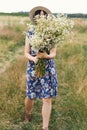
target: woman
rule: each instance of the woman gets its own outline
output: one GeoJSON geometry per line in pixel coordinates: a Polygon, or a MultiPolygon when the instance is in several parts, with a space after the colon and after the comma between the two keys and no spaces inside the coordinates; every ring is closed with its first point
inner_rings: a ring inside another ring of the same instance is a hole
{"type": "MultiPolygon", "coordinates": [[[[43,126],[42,130],[48,130],[50,117],[52,105],[52,98],[56,96],[57,92],[58,83],[57,78],[56,70],[54,61],[53,59],[56,55],[56,48],[52,48],[50,51],[50,54],[45,53],[47,52],[39,53],[41,52],[37,53],[33,50],[32,51],[32,46],[30,42],[30,40],[34,34],[35,29],[34,31],[33,29],[31,33],[28,29],[26,36],[25,45],[25,55],[28,59],[26,74],[26,90],[25,107],[25,113],[26,111],[25,117],[25,121],[29,122],[31,117],[30,115],[31,115],[32,108],[34,101],[34,99],[38,98],[42,99],[42,104],[43,102],[42,108],[42,112],[43,126]],[[45,76],[44,76],[40,78],[37,77],[34,72],[35,72],[36,63],[37,63],[39,58],[44,58],[45,61],[46,59],[46,72],[45,76]]],[[[45,8],[40,6],[41,7],[35,7],[35,8],[31,10],[30,15],[31,20],[33,20],[33,18],[37,13],[35,12],[39,12],[40,15],[51,13],[48,9],[45,8]]]]}

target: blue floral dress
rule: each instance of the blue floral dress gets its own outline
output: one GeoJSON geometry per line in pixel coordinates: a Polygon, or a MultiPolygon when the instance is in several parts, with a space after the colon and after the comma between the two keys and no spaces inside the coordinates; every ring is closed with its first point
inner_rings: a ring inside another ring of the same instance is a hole
{"type": "MultiPolygon", "coordinates": [[[[30,99],[40,98],[44,98],[55,97],[57,95],[58,83],[57,75],[56,70],[55,63],[53,59],[45,59],[45,63],[46,65],[45,70],[46,68],[46,73],[43,77],[39,78],[36,76],[35,71],[36,64],[32,61],[28,61],[27,63],[26,74],[26,96],[30,99]]],[[[29,29],[26,34],[28,38],[32,38],[33,33],[34,35],[34,29],[33,31],[29,31],[29,29]]],[[[30,46],[30,53],[32,56],[36,56],[36,54],[34,50],[32,50],[32,46],[30,46]]]]}

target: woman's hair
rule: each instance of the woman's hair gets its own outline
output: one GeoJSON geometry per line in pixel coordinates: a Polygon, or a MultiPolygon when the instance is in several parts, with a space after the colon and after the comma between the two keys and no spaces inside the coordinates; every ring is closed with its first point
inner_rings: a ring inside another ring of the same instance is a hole
{"type": "Polygon", "coordinates": [[[37,18],[40,18],[40,15],[48,16],[47,15],[47,13],[43,10],[37,10],[34,15],[33,17],[35,24],[37,24],[36,19],[36,16],[39,16],[37,18]],[[40,14],[41,13],[43,12],[43,14],[40,14]]]}
{"type": "Polygon", "coordinates": [[[35,18],[36,15],[40,15],[40,12],[43,11],[45,16],[46,15],[48,14],[43,10],[37,10],[34,15],[35,18]]]}

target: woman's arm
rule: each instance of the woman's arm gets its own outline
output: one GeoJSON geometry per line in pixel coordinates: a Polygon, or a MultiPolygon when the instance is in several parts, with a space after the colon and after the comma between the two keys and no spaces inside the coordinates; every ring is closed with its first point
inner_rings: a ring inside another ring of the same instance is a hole
{"type": "Polygon", "coordinates": [[[40,58],[52,59],[53,58],[56,56],[56,48],[52,48],[50,51],[50,54],[45,53],[47,52],[39,53],[38,52],[37,57],[40,58]]]}
{"type": "Polygon", "coordinates": [[[26,35],[25,42],[25,50],[24,51],[26,59],[27,58],[31,61],[35,61],[33,62],[37,63],[38,59],[36,55],[35,57],[31,55],[30,54],[30,49],[29,40],[27,36],[26,35]]]}

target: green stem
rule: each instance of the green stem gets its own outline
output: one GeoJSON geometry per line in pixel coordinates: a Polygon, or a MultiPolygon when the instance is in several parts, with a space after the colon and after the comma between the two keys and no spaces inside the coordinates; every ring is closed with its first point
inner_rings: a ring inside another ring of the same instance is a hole
{"type": "Polygon", "coordinates": [[[45,59],[40,58],[37,63],[35,71],[38,78],[39,77],[43,77],[44,76],[46,72],[45,67],[45,59]]]}

